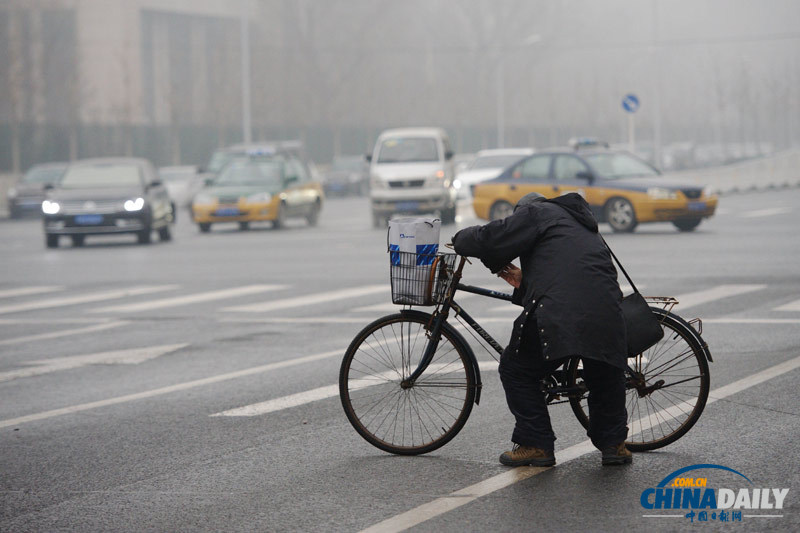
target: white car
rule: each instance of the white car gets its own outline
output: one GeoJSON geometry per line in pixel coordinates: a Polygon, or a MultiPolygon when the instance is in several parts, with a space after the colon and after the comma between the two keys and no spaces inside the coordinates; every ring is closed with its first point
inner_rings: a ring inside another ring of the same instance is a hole
{"type": "Polygon", "coordinates": [[[454,185],[458,192],[458,200],[472,199],[471,187],[476,184],[496,177],[504,170],[523,158],[533,154],[534,150],[530,148],[510,148],[506,149],[489,149],[479,151],[464,171],[457,174],[454,185]]]}
{"type": "Polygon", "coordinates": [[[456,211],[456,191],[454,187],[455,170],[453,160],[454,154],[447,134],[440,128],[398,128],[384,131],[377,139],[373,153],[367,157],[370,162],[370,197],[374,227],[384,227],[389,218],[398,214],[434,214],[441,219],[442,225],[455,223],[456,211]]]}
{"type": "Polygon", "coordinates": [[[164,184],[173,203],[178,207],[188,207],[194,194],[199,191],[203,184],[200,178],[197,166],[173,166],[159,167],[158,172],[159,176],[164,184]]]}

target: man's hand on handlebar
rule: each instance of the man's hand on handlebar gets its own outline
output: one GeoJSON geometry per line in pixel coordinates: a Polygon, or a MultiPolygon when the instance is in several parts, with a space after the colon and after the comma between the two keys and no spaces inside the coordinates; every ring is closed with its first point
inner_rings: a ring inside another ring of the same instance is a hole
{"type": "Polygon", "coordinates": [[[521,269],[510,263],[503,268],[496,274],[501,278],[515,288],[519,288],[521,284],[522,278],[522,273],[521,269]]]}

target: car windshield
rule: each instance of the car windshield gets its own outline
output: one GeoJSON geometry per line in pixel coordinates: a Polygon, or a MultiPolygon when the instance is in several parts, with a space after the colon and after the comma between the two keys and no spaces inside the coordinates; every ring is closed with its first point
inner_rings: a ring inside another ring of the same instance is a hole
{"type": "Polygon", "coordinates": [[[338,159],[333,161],[331,168],[331,170],[336,171],[360,171],[363,167],[364,163],[364,159],[360,158],[356,158],[338,159]]]}
{"type": "Polygon", "coordinates": [[[229,161],[235,157],[234,153],[226,151],[216,151],[212,156],[207,167],[208,172],[217,174],[229,161]]]}
{"type": "Polygon", "coordinates": [[[196,176],[196,172],[193,170],[170,170],[166,171],[162,170],[159,172],[159,176],[163,181],[168,182],[177,182],[190,180],[196,176]]]}
{"type": "Polygon", "coordinates": [[[406,138],[393,138],[384,140],[380,146],[379,153],[378,163],[433,162],[439,161],[438,149],[437,144],[435,139],[430,137],[410,137],[406,138]]]}
{"type": "Polygon", "coordinates": [[[34,167],[25,174],[22,181],[25,183],[38,184],[51,184],[57,182],[63,173],[64,171],[64,167],[34,167]]]}
{"type": "Polygon", "coordinates": [[[261,160],[235,160],[226,165],[214,182],[214,185],[229,186],[262,186],[269,189],[278,189],[282,187],[284,160],[276,158],[261,160]]]}
{"type": "Polygon", "coordinates": [[[598,154],[590,154],[583,156],[590,164],[595,172],[605,179],[618,179],[634,177],[647,177],[660,175],[658,171],[645,162],[631,155],[622,153],[602,153],[598,154]]]}
{"type": "Polygon", "coordinates": [[[491,168],[507,168],[524,157],[524,155],[495,155],[491,156],[483,156],[475,159],[470,166],[470,170],[475,170],[491,168]]]}
{"type": "Polygon", "coordinates": [[[142,187],[142,181],[138,165],[122,164],[101,164],[99,165],[69,167],[60,182],[60,187],[68,189],[95,188],[123,188],[142,187]]]}

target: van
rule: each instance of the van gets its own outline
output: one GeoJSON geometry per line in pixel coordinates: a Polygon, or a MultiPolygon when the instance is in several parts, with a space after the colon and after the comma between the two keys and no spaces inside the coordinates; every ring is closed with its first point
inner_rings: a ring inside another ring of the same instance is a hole
{"type": "Polygon", "coordinates": [[[375,228],[385,226],[389,218],[396,214],[434,214],[440,218],[443,224],[455,223],[457,191],[454,186],[455,170],[451,143],[445,131],[440,128],[398,128],[384,131],[379,135],[372,154],[367,156],[370,166],[370,194],[373,224],[375,228]]]}

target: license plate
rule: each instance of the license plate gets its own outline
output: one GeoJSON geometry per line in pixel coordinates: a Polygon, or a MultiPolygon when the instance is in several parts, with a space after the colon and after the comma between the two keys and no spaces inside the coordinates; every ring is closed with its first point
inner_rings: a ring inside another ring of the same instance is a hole
{"type": "Polygon", "coordinates": [[[400,211],[416,211],[419,207],[419,202],[398,202],[396,205],[396,209],[400,211]]]}
{"type": "Polygon", "coordinates": [[[79,215],[74,217],[74,222],[79,225],[97,225],[102,223],[103,219],[103,215],[79,215]]]}
{"type": "Polygon", "coordinates": [[[705,202],[690,202],[688,205],[688,209],[691,211],[705,211],[707,207],[707,206],[705,202]]]}
{"type": "Polygon", "coordinates": [[[215,211],[214,215],[220,217],[224,217],[237,216],[241,214],[238,208],[220,208],[215,211]]]}

